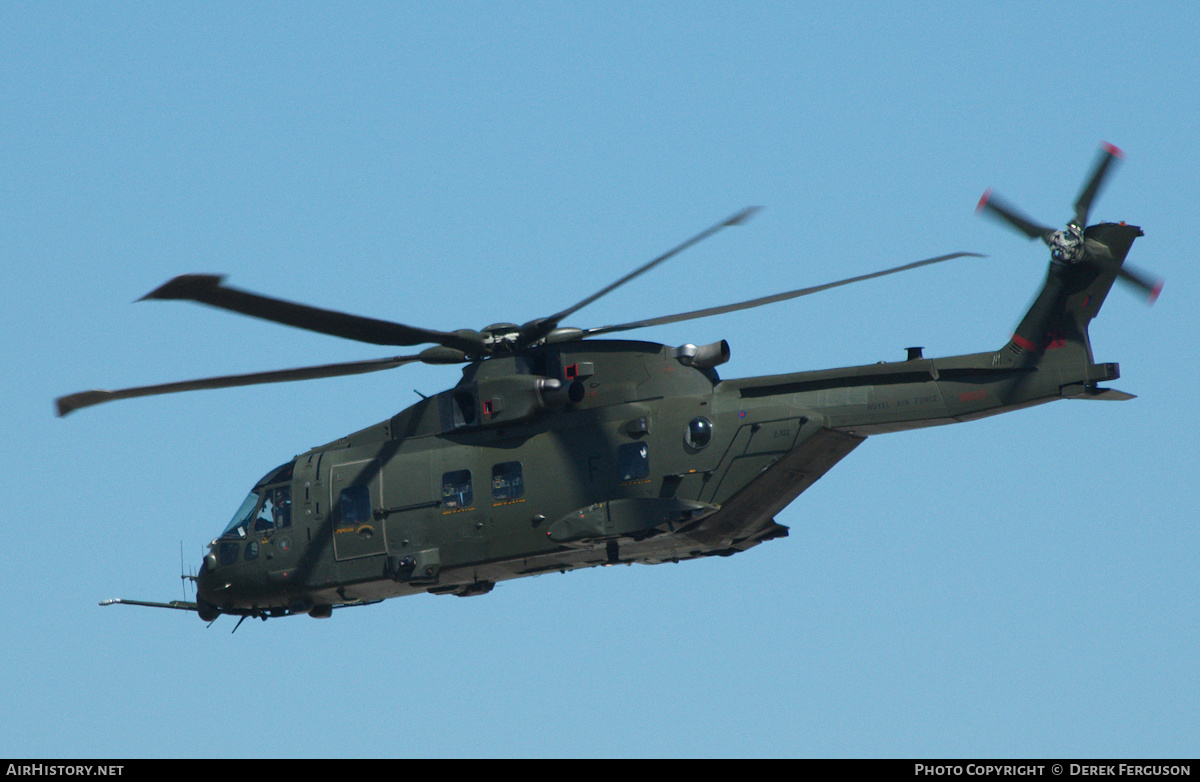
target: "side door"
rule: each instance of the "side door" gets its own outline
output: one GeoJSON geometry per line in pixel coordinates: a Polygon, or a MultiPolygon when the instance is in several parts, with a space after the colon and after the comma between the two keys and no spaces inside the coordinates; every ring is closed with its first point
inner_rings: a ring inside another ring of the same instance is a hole
{"type": "Polygon", "coordinates": [[[376,458],[337,464],[330,466],[330,503],[335,559],[346,560],[385,553],[386,541],[381,515],[382,501],[379,462],[376,458]]]}
{"type": "Polygon", "coordinates": [[[429,453],[430,475],[432,493],[439,503],[434,513],[443,550],[442,562],[471,563],[485,558],[487,529],[490,518],[491,492],[488,476],[482,473],[477,461],[478,449],[467,446],[453,446],[429,453]]]}

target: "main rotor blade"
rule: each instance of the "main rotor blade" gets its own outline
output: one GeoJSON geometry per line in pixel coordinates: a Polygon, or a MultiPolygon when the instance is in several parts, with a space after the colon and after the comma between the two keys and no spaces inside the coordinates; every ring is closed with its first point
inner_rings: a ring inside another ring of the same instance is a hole
{"type": "Polygon", "coordinates": [[[589,336],[629,330],[713,316],[735,311],[751,308],[812,294],[829,289],[922,267],[962,257],[986,257],[976,253],[959,252],[923,260],[885,270],[824,284],[759,298],[738,303],[708,308],[674,315],[655,318],[622,324],[583,330],[583,336],[589,336]]]}
{"type": "Polygon", "coordinates": [[[977,205],[977,213],[983,213],[1007,223],[1031,239],[1041,239],[1048,244],[1054,230],[1032,220],[997,196],[989,189],[983,195],[977,205]]]}
{"type": "Polygon", "coordinates": [[[405,346],[433,343],[475,354],[482,350],[482,338],[473,339],[460,333],[449,333],[425,329],[303,305],[256,294],[223,285],[223,276],[204,274],[190,274],[176,277],[141,299],[188,300],[298,328],[376,345],[405,346]]]}
{"type": "Polygon", "coordinates": [[[332,377],[366,373],[388,369],[410,362],[421,360],[421,356],[399,356],[390,358],[314,366],[282,370],[216,377],[125,389],[116,391],[94,390],[77,393],[58,398],[56,402],[57,414],[62,417],[78,409],[116,400],[197,390],[214,389],[332,377]]]}
{"type": "Polygon", "coordinates": [[[1106,179],[1112,165],[1115,161],[1124,157],[1124,153],[1113,145],[1103,141],[1101,151],[1098,156],[1092,171],[1075,204],[1075,216],[1072,223],[1081,229],[1086,228],[1088,215],[1092,203],[1106,179]]]}
{"type": "Polygon", "coordinates": [[[574,305],[547,317],[532,321],[521,328],[521,339],[526,345],[546,336],[564,319],[591,303],[657,266],[675,255],[709,237],[727,227],[741,225],[762,208],[757,206],[750,206],[736,213],[678,245],[574,305]]]}

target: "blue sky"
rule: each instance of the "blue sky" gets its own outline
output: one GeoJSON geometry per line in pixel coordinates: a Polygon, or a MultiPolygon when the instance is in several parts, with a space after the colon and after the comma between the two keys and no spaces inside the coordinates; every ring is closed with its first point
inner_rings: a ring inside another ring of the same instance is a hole
{"type": "Polygon", "coordinates": [[[1199,628],[1195,386],[1200,12],[1192,3],[518,3],[198,4],[13,2],[0,5],[0,232],[8,470],[0,672],[0,755],[40,757],[563,756],[1193,756],[1200,736],[1199,628]],[[1046,251],[972,212],[989,185],[1044,223],[1062,225],[1102,139],[1128,155],[1093,208],[1092,220],[1124,220],[1144,227],[1129,262],[1167,278],[1157,306],[1118,288],[1091,329],[1097,361],[1119,361],[1130,403],[1062,402],[968,424],[872,438],[777,517],[792,535],[729,559],[652,567],[610,568],[503,583],[484,598],[411,597],[315,620],[204,624],[186,613],[96,605],[102,598],[181,599],[180,552],[191,569],[258,476],[304,449],[373,423],[457,381],[456,368],[418,366],[362,377],[125,401],[54,419],[51,400],[67,392],[385,356],[390,352],[176,302],[130,303],[181,272],[229,273],[231,284],[327,307],[444,330],[531,319],[569,305],[747,204],[767,207],[745,226],[725,232],[576,314],[571,325],[594,326],[736,301],[961,250],[988,254],[763,309],[653,329],[637,336],[673,345],[730,340],[726,378],[901,359],[910,344],[935,357],[1000,347],[1043,278],[1046,251]]]}

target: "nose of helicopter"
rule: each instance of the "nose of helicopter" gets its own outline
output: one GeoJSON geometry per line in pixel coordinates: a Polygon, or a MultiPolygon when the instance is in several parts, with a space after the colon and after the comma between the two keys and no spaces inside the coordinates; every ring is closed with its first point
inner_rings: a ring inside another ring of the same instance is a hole
{"type": "Polygon", "coordinates": [[[203,621],[210,622],[216,619],[221,613],[216,604],[214,573],[217,558],[211,552],[205,556],[200,569],[195,578],[197,612],[203,621]]]}

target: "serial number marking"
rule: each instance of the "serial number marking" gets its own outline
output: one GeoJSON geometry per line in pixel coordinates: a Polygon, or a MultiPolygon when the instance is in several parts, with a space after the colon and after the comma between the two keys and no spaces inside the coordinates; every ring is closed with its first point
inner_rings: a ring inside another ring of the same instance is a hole
{"type": "Polygon", "coordinates": [[[923,407],[939,405],[943,402],[938,395],[925,395],[915,397],[881,401],[869,403],[867,406],[868,411],[901,410],[912,407],[923,407]]]}

